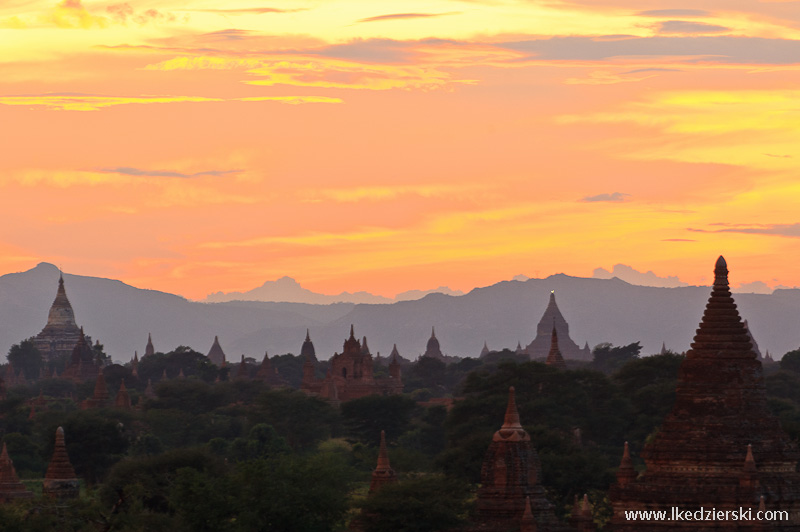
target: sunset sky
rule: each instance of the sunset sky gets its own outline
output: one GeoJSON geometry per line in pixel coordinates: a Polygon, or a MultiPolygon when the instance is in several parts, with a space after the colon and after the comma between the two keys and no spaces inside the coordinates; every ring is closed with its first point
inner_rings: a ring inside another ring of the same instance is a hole
{"type": "Polygon", "coordinates": [[[800,284],[800,1],[676,0],[401,0],[134,0],[122,3],[85,0],[4,0],[0,5],[0,206],[5,221],[0,229],[0,273],[25,270],[44,260],[70,273],[116,278],[134,285],[200,298],[213,291],[247,290],[285,274],[321,293],[364,290],[383,295],[444,285],[465,290],[522,274],[541,277],[560,272],[581,276],[621,263],[694,284],[708,283],[717,254],[726,255],[734,284],[759,280],[772,286],[800,284]]]}

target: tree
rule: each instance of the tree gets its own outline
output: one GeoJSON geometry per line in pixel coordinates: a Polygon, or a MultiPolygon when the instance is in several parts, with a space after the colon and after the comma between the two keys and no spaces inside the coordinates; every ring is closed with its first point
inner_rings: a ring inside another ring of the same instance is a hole
{"type": "Polygon", "coordinates": [[[796,373],[800,373],[800,349],[795,349],[797,350],[790,351],[783,355],[783,356],[780,360],[780,367],[782,370],[791,371],[796,373]]]}
{"type": "Polygon", "coordinates": [[[210,472],[180,469],[172,491],[171,502],[181,520],[185,522],[190,530],[203,531],[245,531],[258,530],[326,532],[340,529],[349,508],[348,495],[355,474],[344,462],[340,456],[326,453],[307,458],[298,456],[281,454],[270,458],[241,462],[230,475],[215,478],[210,472]]]}
{"type": "Polygon", "coordinates": [[[631,360],[638,358],[642,347],[638,341],[624,346],[614,346],[609,343],[598,344],[593,351],[593,356],[592,367],[607,374],[613,373],[631,360]]]}
{"type": "Polygon", "coordinates": [[[23,371],[26,379],[38,379],[41,371],[44,365],[42,356],[40,352],[35,346],[31,337],[17,344],[12,345],[7,355],[8,361],[13,365],[15,372],[23,371]]]}
{"type": "MultiPolygon", "coordinates": [[[[99,482],[109,468],[115,463],[122,458],[128,446],[128,441],[124,433],[124,424],[120,421],[109,417],[106,411],[92,410],[73,412],[63,423],[68,454],[77,474],[82,476],[88,483],[93,484],[99,482]]],[[[120,416],[123,412],[115,412],[115,416],[120,416]]],[[[50,433],[55,434],[55,426],[50,433]]]]}
{"type": "Polygon", "coordinates": [[[465,523],[470,506],[469,500],[470,492],[470,484],[440,475],[417,475],[383,486],[364,500],[361,505],[362,513],[359,519],[366,532],[437,532],[455,528],[465,523]]]}
{"type": "Polygon", "coordinates": [[[415,401],[408,397],[401,395],[383,396],[372,395],[345,402],[341,406],[341,413],[347,434],[364,443],[377,443],[381,430],[385,430],[388,438],[394,440],[410,428],[412,413],[416,407],[415,401]]]}

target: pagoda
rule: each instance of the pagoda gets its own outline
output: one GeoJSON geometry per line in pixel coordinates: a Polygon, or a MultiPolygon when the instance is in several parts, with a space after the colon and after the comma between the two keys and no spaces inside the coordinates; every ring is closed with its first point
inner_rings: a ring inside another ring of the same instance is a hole
{"type": "Polygon", "coordinates": [[[625,511],[648,510],[664,510],[668,517],[674,506],[684,510],[703,508],[738,512],[740,508],[756,510],[762,499],[767,510],[784,510],[788,512],[789,521],[771,521],[766,529],[800,531],[800,474],[796,471],[800,454],[768,408],[761,366],[730,292],[727,266],[723,256],[715,264],[713,288],[692,345],[679,369],[675,403],[660,429],[645,446],[642,455],[647,470],[637,476],[633,468],[626,445],[616,483],[609,492],[614,512],[610,527],[616,531],[681,531],[758,530],[757,522],[665,520],[635,521],[625,519],[625,511]]]}
{"type": "Polygon", "coordinates": [[[396,395],[402,393],[403,385],[400,375],[399,364],[393,370],[390,364],[390,378],[373,377],[373,358],[369,352],[364,352],[361,342],[355,337],[353,324],[351,325],[350,336],[344,341],[342,353],[334,353],[330,360],[329,372],[324,379],[315,378],[315,358],[306,353],[301,388],[306,394],[317,396],[332,403],[338,403],[370,395],[396,395]]]}
{"type": "MultiPolygon", "coordinates": [[[[70,356],[83,333],[81,328],[76,324],[74,312],[65,291],[63,275],[59,276],[57,293],[49,311],[47,322],[42,331],[33,338],[33,344],[40,352],[45,363],[49,363],[58,358],[70,356]]],[[[86,340],[91,347],[91,337],[85,336],[86,340]]]]}
{"type": "Polygon", "coordinates": [[[569,326],[556,304],[555,293],[551,291],[548,305],[537,326],[537,334],[534,340],[526,346],[525,351],[531,359],[546,359],[551,345],[551,337],[552,329],[555,328],[560,339],[560,348],[563,358],[590,361],[593,357],[588,345],[581,349],[569,336],[569,326]]]}
{"type": "Polygon", "coordinates": [[[79,494],[79,480],[76,475],[72,465],[69,460],[65,444],[64,431],[62,427],[58,427],[56,431],[56,437],[53,455],[49,464],[47,470],[43,484],[43,494],[59,499],[64,499],[77,498],[79,494]]]}
{"type": "Polygon", "coordinates": [[[214,364],[221,367],[223,366],[226,360],[225,354],[222,349],[218,340],[218,336],[215,336],[214,341],[210,350],[207,355],[207,358],[214,364]]]}
{"type": "Polygon", "coordinates": [[[132,409],[130,396],[125,384],[124,378],[121,383],[115,398],[114,404],[115,408],[126,410],[132,409]]]}
{"type": "Polygon", "coordinates": [[[550,350],[544,364],[553,366],[559,369],[566,369],[566,364],[559,348],[557,331],[554,325],[553,327],[551,337],[551,343],[550,350]]]}
{"type": "Polygon", "coordinates": [[[392,483],[397,481],[397,477],[395,471],[391,468],[388,456],[387,448],[386,444],[385,431],[382,430],[378,457],[376,469],[373,471],[370,484],[369,493],[373,493],[386,484],[392,483]]]}
{"type": "Polygon", "coordinates": [[[3,443],[2,452],[0,452],[0,502],[10,502],[16,499],[28,499],[33,497],[33,493],[27,489],[20,481],[15,469],[13,463],[8,454],[6,444],[7,443],[3,443]]]}
{"type": "Polygon", "coordinates": [[[95,355],[88,337],[83,334],[82,327],[79,331],[79,337],[77,342],[74,346],[65,368],[62,374],[62,378],[68,379],[78,383],[93,379],[98,375],[99,367],[95,361],[95,355]]]}
{"type": "Polygon", "coordinates": [[[433,326],[431,336],[428,341],[426,345],[426,350],[422,356],[436,359],[446,363],[446,357],[442,352],[440,348],[440,344],[438,340],[435,335],[435,329],[433,326]]]}
{"type": "Polygon", "coordinates": [[[269,359],[268,352],[265,351],[264,357],[255,376],[255,380],[260,380],[272,387],[283,387],[288,385],[287,381],[281,377],[276,367],[273,367],[269,359]]]}
{"type": "Polygon", "coordinates": [[[300,356],[305,360],[309,360],[309,359],[313,362],[317,362],[314,345],[310,338],[310,332],[307,328],[307,334],[305,339],[301,347],[300,356]]]}
{"type": "Polygon", "coordinates": [[[148,332],[148,339],[143,357],[143,358],[146,357],[151,356],[155,354],[155,351],[150,332],[149,334],[148,332]]]}
{"type": "Polygon", "coordinates": [[[465,532],[502,532],[519,530],[525,528],[539,532],[572,531],[571,527],[556,520],[553,506],[546,498],[545,491],[540,483],[541,465],[528,433],[522,427],[515,400],[515,389],[511,386],[503,425],[494,435],[482,464],[480,488],[477,493],[477,507],[471,525],[465,528],[465,532]]]}
{"type": "Polygon", "coordinates": [[[93,396],[85,400],[81,403],[81,409],[101,408],[108,406],[110,397],[102,369],[97,374],[93,396]]]}

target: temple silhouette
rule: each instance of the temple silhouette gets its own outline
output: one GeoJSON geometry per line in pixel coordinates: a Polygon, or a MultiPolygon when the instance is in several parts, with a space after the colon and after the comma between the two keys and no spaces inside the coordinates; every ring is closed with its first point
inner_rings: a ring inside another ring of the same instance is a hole
{"type": "Polygon", "coordinates": [[[576,360],[591,361],[593,355],[587,343],[582,349],[569,337],[569,326],[556,303],[555,292],[551,290],[549,301],[544,313],[537,326],[537,334],[533,341],[525,347],[524,352],[528,354],[531,359],[545,359],[550,351],[553,330],[555,330],[559,339],[559,348],[563,358],[576,360]]]}
{"type": "Polygon", "coordinates": [[[675,404],[662,426],[641,453],[647,469],[639,475],[635,472],[626,443],[615,486],[610,491],[614,514],[611,524],[614,531],[632,531],[789,530],[800,531],[800,474],[796,471],[800,454],[768,407],[762,368],[730,292],[727,265],[723,257],[719,257],[714,268],[714,285],[694,340],[679,370],[675,404]],[[648,510],[664,510],[669,517],[672,507],[693,511],[701,508],[736,511],[741,507],[756,510],[762,502],[767,510],[788,510],[789,521],[754,522],[632,521],[625,519],[625,511],[648,510]]]}

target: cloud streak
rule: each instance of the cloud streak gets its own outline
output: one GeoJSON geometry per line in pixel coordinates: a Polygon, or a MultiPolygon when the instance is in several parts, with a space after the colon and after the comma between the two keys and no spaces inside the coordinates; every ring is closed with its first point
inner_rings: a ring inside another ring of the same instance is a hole
{"type": "Polygon", "coordinates": [[[164,170],[147,170],[130,167],[114,167],[110,168],[100,168],[93,170],[102,173],[113,173],[131,176],[152,177],[185,178],[192,178],[206,176],[223,176],[242,172],[242,169],[222,170],[214,170],[191,173],[186,173],[164,170]]]}
{"type": "Polygon", "coordinates": [[[448,12],[446,13],[401,13],[381,15],[364,18],[357,21],[359,23],[384,21],[389,20],[416,19],[437,17],[456,14],[460,12],[448,12]]]}
{"type": "Polygon", "coordinates": [[[74,111],[94,111],[109,107],[121,105],[136,104],[203,102],[215,102],[223,100],[214,98],[178,96],[142,97],[129,97],[107,96],[61,93],[61,94],[26,95],[16,96],[0,96],[0,105],[35,107],[40,107],[51,110],[74,111]]]}
{"type": "Polygon", "coordinates": [[[579,201],[583,202],[625,202],[626,198],[630,197],[630,194],[623,193],[617,192],[607,193],[584,197],[579,201]]]}
{"type": "Polygon", "coordinates": [[[730,31],[730,28],[718,25],[679,20],[662,21],[658,26],[659,33],[678,34],[699,34],[716,33],[730,31]]]}
{"type": "MultiPolygon", "coordinates": [[[[795,238],[800,238],[800,223],[792,224],[753,224],[749,225],[743,224],[736,224],[731,227],[725,227],[721,229],[710,230],[706,229],[688,228],[688,231],[708,233],[736,233],[777,236],[795,238]]],[[[711,224],[714,225],[729,225],[727,224],[711,224]]]]}

